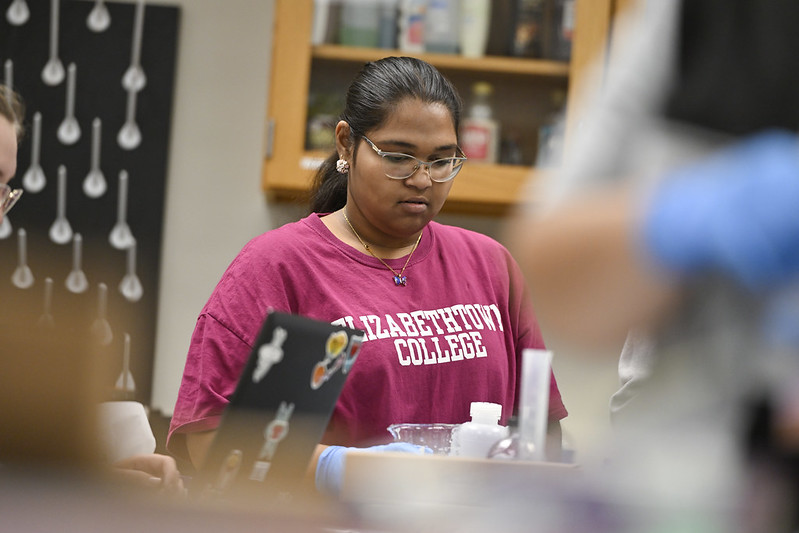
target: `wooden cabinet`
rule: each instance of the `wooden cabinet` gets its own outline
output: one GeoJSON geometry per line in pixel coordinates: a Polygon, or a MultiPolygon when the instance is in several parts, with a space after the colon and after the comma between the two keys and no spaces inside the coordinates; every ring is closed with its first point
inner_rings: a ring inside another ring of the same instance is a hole
{"type": "Polygon", "coordinates": [[[567,91],[567,130],[573,126],[576,114],[574,87],[578,86],[587,65],[605,48],[614,0],[577,0],[575,30],[570,63],[509,57],[491,56],[475,59],[446,54],[410,54],[393,50],[332,45],[311,46],[313,0],[276,0],[274,37],[267,116],[267,142],[262,181],[263,188],[274,199],[300,201],[305,200],[316,167],[330,152],[306,150],[306,125],[308,121],[309,94],[322,84],[328,90],[344,94],[347,86],[364,62],[395,54],[412,55],[432,63],[451,79],[468,105],[472,83],[486,80],[495,87],[495,114],[505,132],[511,127],[521,141],[526,161],[521,165],[467,163],[456,179],[444,211],[489,214],[501,214],[515,204],[525,182],[541,171],[533,166],[536,132],[547,113],[551,91],[560,88],[567,91]]]}

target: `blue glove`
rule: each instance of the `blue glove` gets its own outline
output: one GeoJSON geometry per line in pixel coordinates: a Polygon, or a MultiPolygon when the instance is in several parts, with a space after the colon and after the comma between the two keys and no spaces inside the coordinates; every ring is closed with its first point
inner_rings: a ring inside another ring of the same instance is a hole
{"type": "Polygon", "coordinates": [[[754,136],[695,165],[686,167],[665,178],[655,190],[645,213],[643,235],[646,247],[662,265],[680,274],[690,274],[716,270],[724,273],[753,290],[772,287],[796,277],[799,273],[799,141],[794,134],[773,131],[754,136]]]}
{"type": "Polygon", "coordinates": [[[319,455],[315,476],[315,482],[317,490],[335,495],[339,494],[341,488],[345,466],[346,456],[349,451],[390,452],[400,452],[418,454],[433,453],[429,448],[408,443],[395,442],[391,443],[364,448],[356,448],[337,446],[329,446],[319,455]]]}

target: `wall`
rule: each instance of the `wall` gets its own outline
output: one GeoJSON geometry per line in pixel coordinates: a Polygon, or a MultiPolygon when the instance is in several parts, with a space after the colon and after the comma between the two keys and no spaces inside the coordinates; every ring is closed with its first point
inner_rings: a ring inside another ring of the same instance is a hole
{"type": "Polygon", "coordinates": [[[176,398],[186,352],[197,315],[227,265],[249,238],[273,227],[272,217],[280,216],[281,208],[267,205],[259,189],[272,24],[272,2],[261,0],[180,0],[156,2],[182,6],[173,125],[166,202],[152,406],[170,414],[176,398]]]}
{"type": "MultiPolygon", "coordinates": [[[[167,194],[152,406],[168,414],[173,408],[187,350],[196,317],[229,261],[251,237],[301,216],[302,207],[267,203],[260,191],[265,109],[267,98],[273,2],[269,0],[186,0],[166,2],[149,1],[182,6],[174,114],[167,194]]],[[[570,414],[564,425],[567,440],[582,450],[601,439],[607,429],[607,400],[616,383],[614,355],[598,358],[556,350],[553,364],[570,414]]],[[[492,235],[499,235],[501,219],[444,214],[439,221],[465,226],[492,235]]]]}

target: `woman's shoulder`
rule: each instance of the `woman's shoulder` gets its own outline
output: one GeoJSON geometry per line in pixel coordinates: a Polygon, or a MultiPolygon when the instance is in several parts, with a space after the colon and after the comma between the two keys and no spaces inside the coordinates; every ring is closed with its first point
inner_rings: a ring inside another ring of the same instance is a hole
{"type": "Polygon", "coordinates": [[[310,216],[267,231],[252,238],[243,246],[231,263],[230,267],[235,267],[243,265],[270,263],[277,261],[286,261],[303,254],[304,250],[312,249],[318,245],[319,241],[324,239],[320,236],[319,231],[314,228],[315,223],[323,226],[317,215],[310,216]]]}
{"type": "Polygon", "coordinates": [[[506,248],[499,242],[491,236],[472,230],[460,227],[440,223],[433,221],[429,223],[430,230],[438,244],[445,247],[450,246],[479,248],[487,250],[503,251],[506,248]]]}
{"type": "Polygon", "coordinates": [[[309,240],[317,240],[322,238],[321,232],[323,231],[324,225],[317,214],[312,214],[299,220],[286,223],[252,238],[244,247],[242,251],[250,249],[259,250],[272,250],[284,247],[291,249],[297,248],[298,243],[309,240]]]}
{"type": "Polygon", "coordinates": [[[304,218],[265,232],[249,240],[232,260],[222,275],[215,292],[239,291],[245,286],[249,292],[254,294],[253,286],[258,285],[262,288],[268,285],[278,278],[273,274],[279,271],[282,275],[294,273],[296,266],[308,262],[308,251],[319,248],[318,243],[322,238],[314,228],[314,224],[323,225],[316,214],[304,218]]]}

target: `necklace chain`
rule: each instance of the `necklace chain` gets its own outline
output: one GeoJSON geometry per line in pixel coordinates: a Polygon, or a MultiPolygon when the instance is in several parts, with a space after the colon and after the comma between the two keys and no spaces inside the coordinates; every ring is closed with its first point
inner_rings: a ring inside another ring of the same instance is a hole
{"type": "Polygon", "coordinates": [[[411,251],[408,256],[404,265],[399,273],[390,266],[381,258],[376,255],[375,254],[370,247],[360,236],[349,221],[345,211],[342,211],[344,219],[353,233],[369,254],[380,262],[394,274],[393,280],[396,286],[406,286],[407,282],[407,277],[403,275],[406,268],[421,239],[422,233],[418,237],[411,251]]]}

